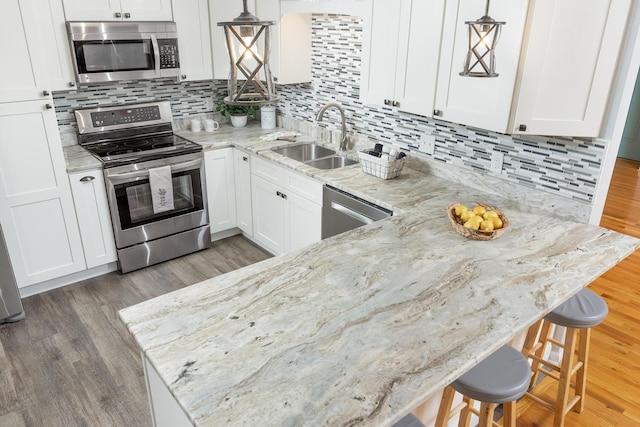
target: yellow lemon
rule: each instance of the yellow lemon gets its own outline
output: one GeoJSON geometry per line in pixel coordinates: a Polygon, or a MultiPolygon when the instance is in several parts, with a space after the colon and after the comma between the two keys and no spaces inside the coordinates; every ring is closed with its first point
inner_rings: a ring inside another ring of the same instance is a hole
{"type": "Polygon", "coordinates": [[[465,222],[463,226],[470,229],[477,230],[479,229],[480,223],[476,221],[468,220],[470,221],[465,222]]]}
{"type": "Polygon", "coordinates": [[[492,220],[490,219],[486,219],[481,222],[479,228],[483,231],[493,231],[494,229],[494,224],[492,220]]]}
{"type": "Polygon", "coordinates": [[[483,207],[479,205],[478,205],[474,207],[473,212],[477,215],[481,215],[485,213],[486,211],[487,210],[483,207]]]}
{"type": "Polygon", "coordinates": [[[475,216],[474,212],[470,210],[463,211],[460,217],[463,222],[467,222],[468,220],[474,216],[475,216]]]}
{"type": "Polygon", "coordinates": [[[494,211],[491,210],[484,212],[482,215],[485,220],[490,218],[497,217],[498,217],[498,214],[494,211]]]}
{"type": "Polygon", "coordinates": [[[455,212],[456,216],[461,217],[462,213],[469,210],[468,209],[465,205],[459,205],[455,207],[455,212]]]}
{"type": "Polygon", "coordinates": [[[503,227],[503,221],[498,217],[493,217],[489,219],[492,221],[494,229],[499,229],[503,227]]]}

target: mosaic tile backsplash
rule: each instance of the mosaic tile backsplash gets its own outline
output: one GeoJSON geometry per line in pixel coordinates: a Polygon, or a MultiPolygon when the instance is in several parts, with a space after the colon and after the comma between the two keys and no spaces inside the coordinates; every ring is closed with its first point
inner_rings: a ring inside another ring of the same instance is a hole
{"type": "MultiPolygon", "coordinates": [[[[510,136],[402,112],[394,108],[364,105],[359,100],[363,31],[361,18],[333,15],[314,15],[312,26],[312,83],[276,86],[281,100],[278,107],[280,115],[303,121],[314,122],[317,111],[325,102],[336,101],[346,109],[348,130],[377,141],[395,144],[413,154],[476,172],[489,173],[492,152],[498,151],[504,154],[503,172],[499,178],[515,183],[586,203],[592,203],[604,153],[605,141],[585,139],[510,136]],[[424,134],[435,135],[435,153],[431,155],[418,152],[419,142],[424,134]]],[[[119,82],[83,86],[77,91],[55,92],[54,99],[60,132],[75,132],[74,108],[126,102],[141,102],[153,99],[169,99],[175,118],[214,112],[216,102],[226,90],[226,81],[208,81],[177,83],[171,80],[151,80],[119,82]]],[[[329,111],[319,126],[339,130],[338,115],[329,111]]]]}

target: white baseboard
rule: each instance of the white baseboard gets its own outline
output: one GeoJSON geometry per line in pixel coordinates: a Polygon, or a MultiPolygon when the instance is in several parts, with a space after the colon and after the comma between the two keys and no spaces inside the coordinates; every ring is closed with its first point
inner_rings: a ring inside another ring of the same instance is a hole
{"type": "Polygon", "coordinates": [[[113,262],[101,266],[53,279],[28,286],[19,289],[21,297],[23,298],[44,292],[64,286],[112,272],[117,270],[118,268],[117,262],[113,262]]]}

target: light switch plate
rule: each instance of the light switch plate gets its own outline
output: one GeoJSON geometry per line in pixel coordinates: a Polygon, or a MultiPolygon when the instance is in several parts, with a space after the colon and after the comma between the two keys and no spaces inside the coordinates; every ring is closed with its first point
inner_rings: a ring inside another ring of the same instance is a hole
{"type": "Polygon", "coordinates": [[[423,135],[420,142],[420,146],[419,150],[424,153],[431,155],[434,155],[435,149],[435,137],[432,135],[423,135]]]}
{"type": "Polygon", "coordinates": [[[491,157],[490,172],[494,174],[499,175],[502,173],[503,162],[504,158],[504,154],[500,152],[492,152],[491,157]]]}

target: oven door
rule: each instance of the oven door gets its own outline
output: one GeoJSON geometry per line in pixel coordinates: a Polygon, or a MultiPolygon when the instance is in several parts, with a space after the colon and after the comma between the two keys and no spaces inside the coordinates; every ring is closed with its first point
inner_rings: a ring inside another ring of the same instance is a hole
{"type": "Polygon", "coordinates": [[[120,249],[208,225],[209,221],[207,207],[205,176],[203,165],[203,153],[199,152],[129,165],[106,169],[104,171],[116,245],[120,249]],[[171,166],[174,202],[174,209],[154,214],[149,177],[149,169],[167,165],[171,166]]]}

